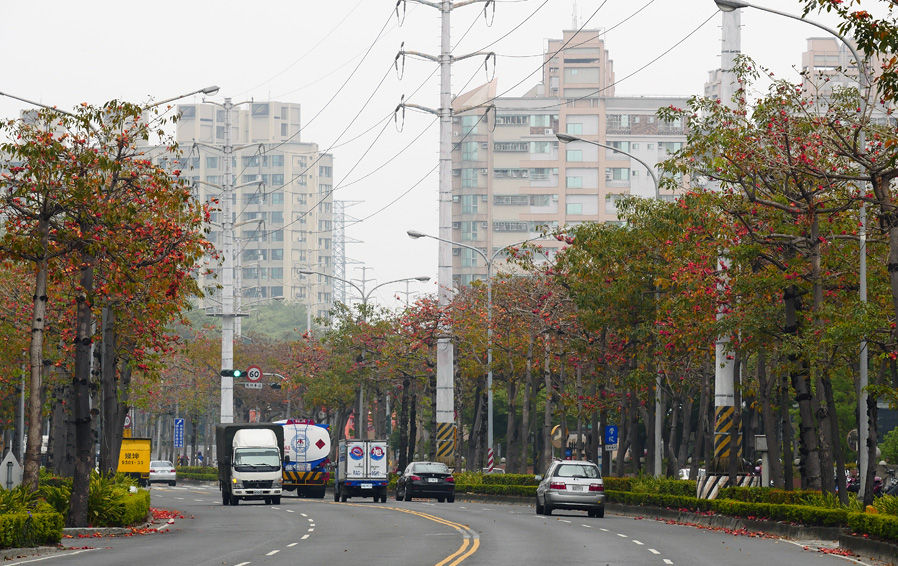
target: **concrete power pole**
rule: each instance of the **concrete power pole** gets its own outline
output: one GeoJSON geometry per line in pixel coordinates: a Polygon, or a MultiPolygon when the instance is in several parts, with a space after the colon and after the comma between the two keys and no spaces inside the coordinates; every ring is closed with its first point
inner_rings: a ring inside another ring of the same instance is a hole
{"type": "MultiPolygon", "coordinates": [[[[401,56],[408,54],[439,63],[441,80],[440,95],[440,107],[436,110],[412,104],[400,104],[400,108],[411,107],[439,116],[440,121],[439,204],[438,285],[438,304],[441,309],[447,308],[451,300],[453,284],[451,242],[452,238],[451,220],[452,198],[452,121],[451,66],[453,62],[477,55],[494,56],[493,53],[478,52],[460,56],[451,55],[451,44],[450,14],[453,9],[481,2],[485,4],[484,11],[495,0],[468,0],[457,2],[446,0],[431,2],[424,0],[409,0],[417,3],[439,9],[441,14],[441,47],[439,57],[405,50],[400,51],[401,56]]],[[[454,350],[447,328],[437,336],[436,423],[446,424],[455,422],[454,398],[454,350]]]]}
{"type": "Polygon", "coordinates": [[[225,98],[224,106],[225,114],[225,140],[223,150],[225,164],[223,179],[223,211],[222,232],[224,240],[224,260],[222,278],[222,299],[221,386],[221,400],[220,417],[221,423],[234,423],[233,387],[233,349],[235,324],[234,283],[234,230],[232,214],[232,196],[234,192],[234,185],[232,169],[232,160],[233,148],[231,138],[232,122],[231,113],[233,106],[230,98],[225,98]]]}
{"type": "MultiPolygon", "coordinates": [[[[734,393],[735,373],[735,361],[733,356],[727,353],[730,341],[729,336],[721,335],[716,342],[715,355],[715,422],[713,464],[711,469],[718,473],[725,473],[729,468],[730,460],[740,454],[741,435],[735,424],[735,397],[734,393]]],[[[725,105],[731,106],[735,88],[736,77],[734,72],[736,57],[741,51],[740,9],[729,12],[723,12],[721,64],[722,68],[721,85],[721,99],[725,105]]],[[[718,268],[726,268],[730,264],[725,249],[718,257],[718,268]]],[[[719,307],[717,314],[718,321],[724,318],[724,307],[719,307]]],[[[728,276],[723,272],[721,279],[728,276]]]]}

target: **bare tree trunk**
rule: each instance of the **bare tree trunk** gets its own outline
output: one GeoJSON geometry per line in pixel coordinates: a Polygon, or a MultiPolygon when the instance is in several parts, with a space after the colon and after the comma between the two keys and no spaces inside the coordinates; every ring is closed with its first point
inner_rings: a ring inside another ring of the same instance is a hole
{"type": "Polygon", "coordinates": [[[516,381],[513,376],[508,376],[506,388],[506,394],[508,401],[508,405],[506,429],[506,471],[519,470],[520,452],[520,436],[517,434],[520,429],[517,425],[517,394],[518,386],[516,381]]]}
{"type": "Polygon", "coordinates": [[[407,375],[403,378],[403,383],[399,416],[399,425],[400,429],[399,434],[398,459],[397,468],[400,473],[405,470],[408,463],[407,454],[409,425],[408,421],[409,411],[409,390],[411,382],[411,378],[407,375]]]}
{"type": "Polygon", "coordinates": [[[549,338],[546,334],[544,337],[544,370],[543,374],[544,384],[546,391],[546,397],[544,411],[543,430],[542,435],[544,459],[545,465],[552,461],[552,448],[553,450],[551,431],[552,427],[553,407],[553,400],[554,392],[551,381],[550,360],[550,349],[549,338]]]}
{"type": "Polygon", "coordinates": [[[702,372],[702,379],[698,412],[698,424],[696,432],[696,438],[693,450],[692,463],[690,467],[690,479],[695,480],[698,476],[698,471],[701,465],[703,452],[708,449],[710,440],[710,418],[708,413],[710,406],[710,371],[706,366],[702,372]]]}
{"type": "MultiPolygon", "coordinates": [[[[36,263],[35,286],[31,324],[31,339],[29,352],[30,362],[30,377],[27,416],[28,431],[26,449],[24,459],[23,484],[31,491],[36,491],[39,486],[40,453],[42,442],[42,401],[41,397],[43,370],[43,347],[46,322],[48,295],[47,297],[48,260],[44,257],[36,263]]],[[[46,256],[49,239],[49,221],[42,218],[38,223],[37,232],[40,237],[41,250],[46,256]]]]}
{"type": "Polygon", "coordinates": [[[781,459],[781,453],[774,424],[777,420],[774,414],[771,400],[773,383],[767,376],[766,350],[762,348],[758,353],[757,366],[757,377],[759,385],[759,396],[765,436],[767,444],[769,475],[773,481],[774,487],[782,489],[784,485],[783,468],[781,459]]]}
{"type": "MultiPolygon", "coordinates": [[[[519,473],[527,473],[527,464],[529,456],[530,446],[531,418],[531,394],[533,379],[533,357],[534,337],[530,333],[528,341],[528,345],[526,357],[525,371],[524,396],[522,402],[522,412],[520,428],[521,430],[520,440],[521,452],[521,457],[520,468],[516,471],[519,473]]],[[[535,474],[538,471],[537,462],[533,462],[534,467],[533,470],[535,474]]]]}
{"type": "Polygon", "coordinates": [[[793,467],[794,453],[793,449],[794,435],[791,424],[791,415],[789,411],[790,404],[790,393],[789,376],[784,374],[780,390],[780,406],[782,429],[783,445],[784,489],[789,490],[794,490],[794,482],[793,467]]]}
{"type": "Polygon", "coordinates": [[[66,523],[68,527],[86,527],[87,523],[89,482],[93,459],[93,450],[91,434],[91,418],[89,402],[90,388],[92,325],[93,265],[93,258],[83,251],[81,257],[80,293],[77,298],[76,319],[75,372],[73,379],[76,450],[75,471],[68,515],[66,523]]]}

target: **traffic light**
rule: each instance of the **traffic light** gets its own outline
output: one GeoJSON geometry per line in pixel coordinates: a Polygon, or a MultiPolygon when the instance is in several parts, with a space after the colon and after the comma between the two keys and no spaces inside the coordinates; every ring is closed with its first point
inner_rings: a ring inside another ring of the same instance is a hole
{"type": "Polygon", "coordinates": [[[246,377],[246,371],[237,369],[238,370],[221,370],[220,376],[225,377],[232,377],[237,378],[246,377]]]}

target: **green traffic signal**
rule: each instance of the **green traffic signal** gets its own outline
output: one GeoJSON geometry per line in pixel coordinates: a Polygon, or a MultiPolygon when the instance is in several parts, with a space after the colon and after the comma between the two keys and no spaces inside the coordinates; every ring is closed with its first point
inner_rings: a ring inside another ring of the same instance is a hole
{"type": "Polygon", "coordinates": [[[233,377],[237,378],[242,377],[244,376],[246,372],[242,370],[233,370],[233,377]]]}

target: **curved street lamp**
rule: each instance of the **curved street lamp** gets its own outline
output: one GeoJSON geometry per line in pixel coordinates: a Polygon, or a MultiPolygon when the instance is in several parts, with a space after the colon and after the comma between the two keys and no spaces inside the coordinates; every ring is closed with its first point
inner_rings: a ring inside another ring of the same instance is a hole
{"type": "Polygon", "coordinates": [[[489,472],[493,471],[494,461],[493,440],[494,436],[493,415],[493,392],[492,383],[493,379],[492,362],[492,337],[493,333],[492,322],[492,266],[494,261],[501,253],[509,248],[520,245],[535,239],[529,239],[507,245],[495,250],[490,257],[483,251],[473,246],[408,229],[407,234],[411,239],[428,238],[472,250],[481,256],[486,263],[487,269],[487,363],[488,372],[487,379],[488,403],[487,411],[488,417],[488,431],[487,435],[488,451],[488,464],[489,472]]]}
{"type": "MultiPolygon", "coordinates": [[[[359,293],[362,303],[362,317],[363,323],[366,319],[367,313],[367,305],[370,298],[374,291],[389,284],[415,280],[421,282],[427,282],[431,278],[427,276],[408,277],[388,281],[375,286],[366,292],[363,286],[359,286],[351,280],[346,279],[322,272],[306,269],[297,269],[297,272],[304,275],[316,274],[322,276],[332,278],[350,285],[359,293]]],[[[356,434],[359,439],[363,438],[363,422],[362,415],[366,415],[364,399],[364,386],[360,384],[359,391],[358,408],[356,428],[356,434]]]]}
{"type": "MultiPolygon", "coordinates": [[[[713,0],[720,11],[729,12],[742,8],[752,8],[809,24],[825,31],[843,43],[855,59],[858,69],[858,78],[861,97],[861,115],[865,116],[868,108],[867,91],[871,83],[867,70],[865,60],[847,38],[835,30],[823,24],[792,14],[765,7],[752,4],[743,0],[713,0]]],[[[859,459],[860,493],[865,493],[867,469],[869,465],[869,456],[866,450],[869,423],[866,409],[868,394],[866,390],[868,383],[868,353],[866,340],[862,338],[859,355],[859,421],[858,425],[859,443],[859,459]]],[[[859,277],[859,298],[862,303],[867,303],[866,260],[866,209],[865,202],[861,201],[859,213],[859,238],[860,242],[859,277]]],[[[862,152],[866,149],[865,132],[862,127],[858,133],[858,145],[862,152]]]]}

